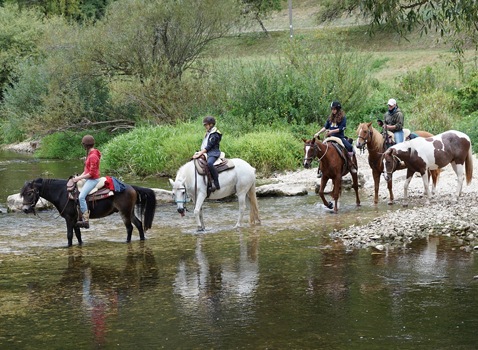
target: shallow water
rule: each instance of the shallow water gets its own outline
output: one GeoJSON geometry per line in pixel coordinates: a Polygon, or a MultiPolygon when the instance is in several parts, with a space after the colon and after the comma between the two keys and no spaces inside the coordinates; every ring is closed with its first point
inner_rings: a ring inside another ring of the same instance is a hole
{"type": "MultiPolygon", "coordinates": [[[[330,239],[329,233],[336,229],[365,223],[389,210],[400,209],[383,204],[374,209],[362,193],[362,207],[355,208],[353,195],[345,192],[338,215],[326,213],[315,195],[285,198],[259,198],[262,226],[251,227],[247,222],[242,229],[233,229],[238,209],[236,201],[206,203],[204,216],[207,232],[197,235],[192,210],[181,218],[174,205],[158,205],[152,230],[146,233],[146,241],[139,241],[136,229],[131,244],[125,244],[126,230],[117,214],[104,219],[92,220],[92,229],[82,231],[85,245],[66,248],[65,224],[56,211],[39,212],[39,217],[18,213],[0,214],[0,349],[110,348],[223,349],[373,349],[393,348],[414,349],[475,349],[477,338],[478,280],[472,278],[478,274],[477,253],[467,253],[459,249],[459,243],[452,238],[434,237],[415,241],[407,246],[382,252],[371,249],[346,251],[341,244],[330,239]]],[[[31,169],[52,169],[51,165],[27,159],[8,163],[10,174],[16,174],[12,187],[36,176],[31,169]]],[[[149,179],[146,186],[167,188],[166,180],[149,179]]],[[[0,169],[2,189],[6,178],[0,169]]],[[[65,177],[54,172],[50,177],[65,177]]]]}

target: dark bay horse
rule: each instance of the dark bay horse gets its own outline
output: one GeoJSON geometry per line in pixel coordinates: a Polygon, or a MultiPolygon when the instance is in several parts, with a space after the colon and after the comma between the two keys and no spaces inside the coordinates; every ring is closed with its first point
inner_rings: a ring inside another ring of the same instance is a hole
{"type": "MultiPolygon", "coordinates": [[[[319,167],[322,172],[321,183],[319,191],[319,195],[323,201],[324,205],[331,210],[333,205],[334,214],[338,212],[338,200],[341,194],[342,188],[342,177],[350,172],[353,182],[352,186],[355,191],[356,197],[356,205],[359,206],[360,202],[358,191],[358,182],[357,169],[353,168],[351,164],[348,164],[344,169],[344,164],[345,162],[331,142],[322,142],[314,138],[310,140],[301,139],[304,141],[304,159],[303,164],[305,168],[309,168],[312,161],[318,157],[320,162],[319,167]],[[324,194],[325,188],[329,179],[332,179],[333,187],[332,196],[335,202],[335,204],[326,200],[324,194]]],[[[358,163],[354,153],[353,160],[356,165],[358,163]]]]}
{"type": "MultiPolygon", "coordinates": [[[[154,191],[150,189],[136,186],[126,185],[125,191],[121,192],[117,192],[112,196],[93,202],[89,202],[90,218],[101,218],[117,212],[119,212],[127,230],[127,242],[130,242],[133,229],[132,223],[138,230],[141,241],[145,239],[144,232],[151,228],[155,213],[156,201],[154,191]],[[144,222],[140,221],[136,216],[134,210],[136,205],[140,211],[140,217],[142,217],[144,222]]],[[[67,232],[68,246],[72,246],[73,230],[80,245],[82,241],[80,228],[76,225],[78,218],[77,206],[73,200],[69,200],[67,189],[67,180],[57,179],[46,179],[38,178],[31,182],[26,181],[20,193],[23,198],[23,212],[28,213],[34,211],[34,208],[40,197],[44,198],[54,205],[66,222],[67,228],[67,232]]]]}
{"type": "Polygon", "coordinates": [[[393,172],[397,169],[397,164],[402,161],[405,162],[407,169],[407,175],[404,187],[404,197],[405,201],[404,206],[408,205],[407,201],[408,195],[408,186],[414,173],[419,172],[422,176],[425,193],[427,196],[426,204],[429,204],[430,195],[428,183],[428,177],[424,175],[429,169],[434,170],[442,168],[450,163],[457,176],[456,200],[461,194],[465,173],[467,185],[471,182],[473,173],[473,163],[471,143],[470,138],[465,134],[456,130],[451,130],[432,137],[424,138],[419,137],[412,140],[397,144],[389,148],[383,155],[383,174],[386,181],[391,181],[393,172]]]}
{"type": "MultiPolygon", "coordinates": [[[[360,124],[356,132],[357,136],[356,147],[360,149],[364,149],[366,145],[369,154],[368,159],[369,165],[372,170],[375,194],[373,203],[375,206],[378,202],[378,198],[380,181],[380,177],[383,172],[383,167],[382,156],[385,149],[383,135],[377,130],[372,127],[372,122],[367,123],[360,123],[360,124]]],[[[428,176],[432,176],[433,183],[432,192],[434,194],[440,171],[440,169],[429,171],[428,176]]],[[[387,181],[387,185],[389,192],[389,199],[388,203],[389,205],[393,204],[394,198],[391,181],[387,181]]],[[[414,131],[414,133],[421,137],[429,137],[434,135],[425,131],[424,131],[414,131]]]]}

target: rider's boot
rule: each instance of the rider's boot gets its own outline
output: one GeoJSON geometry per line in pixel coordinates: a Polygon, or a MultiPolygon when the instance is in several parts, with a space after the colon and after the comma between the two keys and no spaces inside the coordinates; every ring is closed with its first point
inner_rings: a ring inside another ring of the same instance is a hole
{"type": "Polygon", "coordinates": [[[83,212],[80,218],[80,221],[77,222],[77,226],[83,228],[89,228],[89,220],[90,212],[89,210],[85,210],[87,211],[83,212]]]}
{"type": "Polygon", "coordinates": [[[353,156],[354,157],[355,152],[348,152],[349,156],[350,162],[355,169],[358,170],[358,168],[357,164],[355,164],[354,160],[353,156]]]}
{"type": "Polygon", "coordinates": [[[213,179],[214,185],[213,183],[211,191],[213,192],[220,189],[220,187],[218,179],[218,174],[216,169],[214,168],[213,172],[212,170],[211,172],[211,176],[213,179]]]}

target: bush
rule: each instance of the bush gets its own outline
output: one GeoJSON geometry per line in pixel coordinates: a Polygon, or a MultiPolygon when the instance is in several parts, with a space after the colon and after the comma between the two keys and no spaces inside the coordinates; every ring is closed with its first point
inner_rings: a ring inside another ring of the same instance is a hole
{"type": "Polygon", "coordinates": [[[462,87],[456,90],[457,103],[460,105],[461,111],[465,114],[472,113],[478,110],[478,71],[474,71],[474,72],[470,74],[468,82],[462,87]]]}
{"type": "Polygon", "coordinates": [[[431,93],[421,95],[419,99],[416,100],[414,105],[411,106],[411,111],[409,115],[405,117],[409,128],[412,130],[422,130],[437,134],[452,129],[455,118],[455,109],[452,95],[442,91],[436,91],[431,93]]]}
{"type": "Polygon", "coordinates": [[[478,154],[478,123],[476,122],[478,118],[478,110],[468,116],[464,117],[460,120],[456,121],[452,128],[463,132],[469,136],[471,140],[473,152],[478,154]]]}
{"type": "MultiPolygon", "coordinates": [[[[190,160],[195,151],[199,150],[204,134],[204,129],[200,122],[178,124],[176,127],[168,126],[146,127],[138,128],[129,133],[117,137],[109,142],[103,149],[102,170],[121,173],[130,173],[141,176],[150,175],[163,175],[174,176],[178,168],[190,160]]],[[[293,138],[289,132],[274,131],[249,133],[240,137],[233,137],[226,132],[221,142],[221,150],[225,152],[228,158],[241,158],[249,162],[262,174],[269,174],[274,171],[293,170],[299,165],[302,157],[302,145],[300,139],[293,138]]]]}
{"type": "Polygon", "coordinates": [[[419,94],[423,93],[427,93],[436,90],[438,85],[437,79],[433,71],[432,67],[428,66],[417,71],[408,71],[406,75],[401,78],[400,86],[406,93],[411,95],[415,97],[419,94]]]}
{"type": "Polygon", "coordinates": [[[88,132],[86,131],[78,134],[56,133],[47,136],[42,139],[41,146],[35,153],[35,157],[39,158],[56,159],[77,159],[85,156],[86,154],[84,149],[81,144],[81,141],[84,135],[91,133],[95,139],[95,147],[102,151],[104,145],[115,136],[110,133],[105,131],[100,133],[88,132]]]}

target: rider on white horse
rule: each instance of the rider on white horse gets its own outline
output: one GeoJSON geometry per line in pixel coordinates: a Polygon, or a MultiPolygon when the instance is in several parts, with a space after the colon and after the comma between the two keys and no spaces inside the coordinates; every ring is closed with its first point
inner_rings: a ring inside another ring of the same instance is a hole
{"type": "Polygon", "coordinates": [[[203,154],[207,154],[207,164],[214,182],[211,191],[213,192],[220,189],[218,178],[218,174],[216,169],[214,163],[220,156],[221,152],[220,151],[219,146],[222,136],[221,132],[215,127],[216,121],[212,116],[208,116],[203,119],[203,124],[206,128],[207,132],[203,140],[201,147],[201,151],[194,153],[193,159],[200,158],[203,154]]]}

